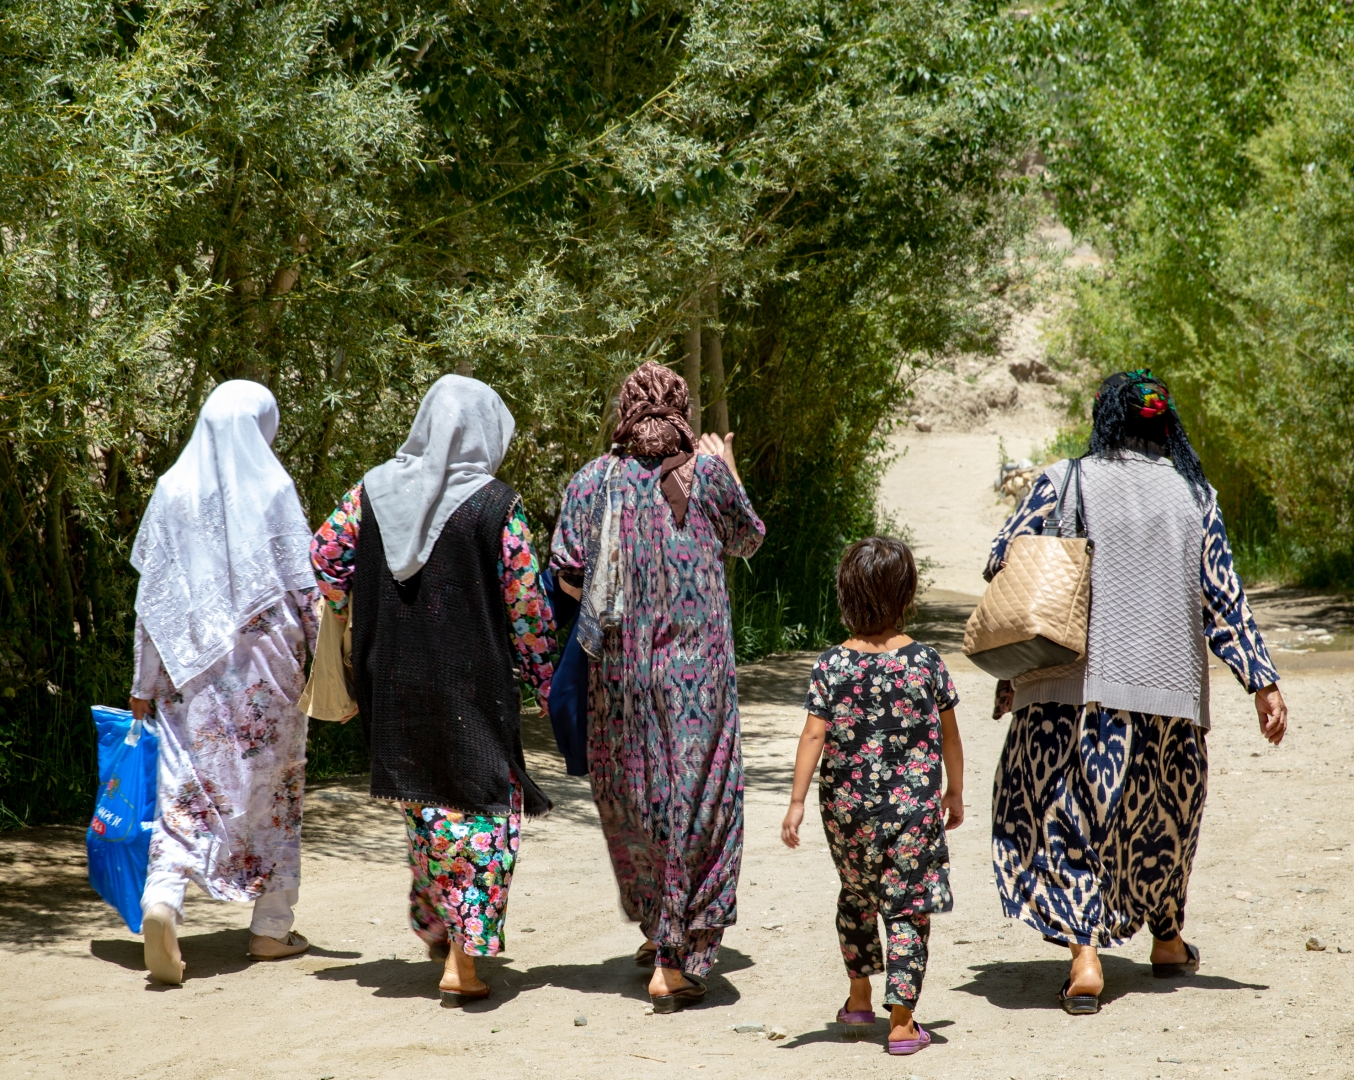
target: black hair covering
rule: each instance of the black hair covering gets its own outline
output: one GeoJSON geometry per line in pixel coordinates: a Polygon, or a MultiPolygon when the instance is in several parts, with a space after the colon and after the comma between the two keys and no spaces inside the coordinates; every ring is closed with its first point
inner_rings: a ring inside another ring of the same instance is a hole
{"type": "Polygon", "coordinates": [[[1095,397],[1092,415],[1092,431],[1088,451],[1091,455],[1110,457],[1137,444],[1156,444],[1172,461],[1176,470],[1191,484],[1200,500],[1207,498],[1208,486],[1201,463],[1190,441],[1165,384],[1146,368],[1113,374],[1103,382],[1095,397]]]}

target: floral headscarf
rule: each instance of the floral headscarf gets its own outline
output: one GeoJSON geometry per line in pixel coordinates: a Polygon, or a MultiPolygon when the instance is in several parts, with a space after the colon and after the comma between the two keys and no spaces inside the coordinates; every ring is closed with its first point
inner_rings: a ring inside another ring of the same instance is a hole
{"type": "Polygon", "coordinates": [[[624,381],[619,398],[619,420],[613,435],[613,442],[624,446],[627,451],[638,456],[663,458],[660,485],[679,527],[684,524],[694,472],[696,440],[688,419],[690,406],[689,391],[685,380],[666,367],[651,361],[643,364],[624,381]]]}

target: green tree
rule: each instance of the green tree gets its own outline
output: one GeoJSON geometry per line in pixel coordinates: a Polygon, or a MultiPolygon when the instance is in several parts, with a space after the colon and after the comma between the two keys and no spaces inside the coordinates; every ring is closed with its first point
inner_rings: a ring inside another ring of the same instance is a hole
{"type": "MultiPolygon", "coordinates": [[[[1259,237],[1274,238],[1275,137],[1265,133],[1314,92],[1313,70],[1325,73],[1349,42],[1348,6],[1311,2],[1204,0],[1073,2],[1042,9],[1026,26],[1027,53],[1046,91],[1048,120],[1043,139],[1059,212],[1072,228],[1090,234],[1109,259],[1105,273],[1081,285],[1063,327],[1062,349],[1094,377],[1122,368],[1149,366],[1168,379],[1236,535],[1250,554],[1276,544],[1296,557],[1274,571],[1302,574],[1306,547],[1331,539],[1325,529],[1341,516],[1338,478],[1308,488],[1296,455],[1277,452],[1276,444],[1335,450],[1348,431],[1331,394],[1305,396],[1282,408],[1283,386],[1322,386],[1336,370],[1326,358],[1309,364],[1301,350],[1274,337],[1257,290],[1275,286],[1274,274],[1294,250],[1266,249],[1259,237]],[[1283,415],[1282,434],[1272,423],[1283,415]]],[[[1288,220],[1290,242],[1314,219],[1288,220]]],[[[1313,253],[1323,242],[1312,234],[1313,253]]]]}
{"type": "MultiPolygon", "coordinates": [[[[88,813],[94,772],[87,706],[126,698],[133,575],[125,559],[151,484],[177,453],[210,386],[232,377],[257,378],[275,389],[287,419],[302,415],[322,429],[332,412],[330,385],[343,378],[366,387],[374,412],[389,375],[419,379],[418,357],[401,346],[396,310],[407,282],[384,261],[395,244],[396,195],[419,168],[422,131],[416,99],[389,58],[354,69],[328,39],[333,20],[328,4],[180,0],[134,5],[37,0],[0,8],[0,504],[7,519],[0,576],[0,777],[4,815],[9,821],[77,818],[88,813]]],[[[299,432],[289,421],[278,444],[291,461],[299,432]]]]}
{"type": "Polygon", "coordinates": [[[184,443],[204,394],[225,377],[255,377],[275,389],[284,414],[277,446],[317,521],[351,482],[396,447],[426,385],[447,370],[472,371],[502,392],[520,423],[505,477],[522,491],[544,542],[568,475],[605,446],[609,404],[621,376],[644,358],[696,363],[706,426],[737,428],[749,486],[771,529],[767,552],[737,571],[740,641],[746,653],[798,640],[784,625],[820,635],[836,620],[825,589],[840,544],[873,526],[880,437],[918,359],[991,338],[1025,216],[1024,192],[1007,168],[1029,142],[1029,115],[1008,21],[991,7],[911,0],[507,3],[488,10],[453,4],[167,0],[130,6],[59,0],[14,0],[0,14],[0,102],[20,123],[0,125],[0,414],[10,529],[4,539],[3,666],[0,779],[10,820],[72,819],[87,813],[93,768],[86,705],[125,695],[130,607],[136,583],[124,559],[151,484],[184,443]]]}

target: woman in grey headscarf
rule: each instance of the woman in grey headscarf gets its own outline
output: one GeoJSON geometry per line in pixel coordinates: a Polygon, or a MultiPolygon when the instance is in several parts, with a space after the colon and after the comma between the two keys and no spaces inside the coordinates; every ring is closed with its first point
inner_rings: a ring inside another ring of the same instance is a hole
{"type": "Polygon", "coordinates": [[[446,959],[440,987],[447,1005],[485,997],[491,990],[477,976],[473,957],[500,953],[509,887],[517,856],[521,816],[545,813],[551,805],[527,774],[521,746],[519,676],[531,682],[543,700],[550,689],[553,615],[539,582],[520,496],[495,476],[514,433],[515,421],[495,391],[478,380],[448,374],[433,385],[421,404],[408,438],[394,458],[368,472],[315,535],[310,554],[323,591],[336,616],[352,619],[354,686],[371,752],[373,796],[404,805],[412,873],[411,923],[434,959],[446,959]]]}

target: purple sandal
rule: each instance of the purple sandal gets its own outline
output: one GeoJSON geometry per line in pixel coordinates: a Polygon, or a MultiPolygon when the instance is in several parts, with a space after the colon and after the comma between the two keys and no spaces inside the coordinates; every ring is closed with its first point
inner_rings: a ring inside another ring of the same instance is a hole
{"type": "Polygon", "coordinates": [[[888,1040],[888,1054],[896,1056],[904,1056],[915,1054],[931,1044],[931,1036],[917,1023],[918,1039],[888,1040]]]}
{"type": "Polygon", "coordinates": [[[876,1015],[872,1010],[850,1011],[847,1006],[849,1005],[849,1000],[839,1011],[836,1017],[838,1023],[848,1027],[872,1027],[876,1021],[876,1015]]]}

